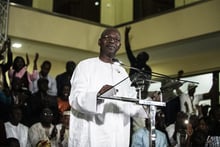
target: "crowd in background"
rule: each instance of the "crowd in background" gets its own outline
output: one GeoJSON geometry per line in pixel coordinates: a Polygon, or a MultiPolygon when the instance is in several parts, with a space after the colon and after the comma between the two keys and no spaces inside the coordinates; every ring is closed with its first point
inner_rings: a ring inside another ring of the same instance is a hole
{"type": "MultiPolygon", "coordinates": [[[[18,146],[23,147],[34,146],[41,147],[45,146],[66,147],[68,146],[68,136],[69,124],[70,106],[68,100],[71,88],[70,79],[77,64],[73,61],[66,61],[66,72],[58,74],[54,79],[49,73],[53,63],[45,59],[38,70],[37,62],[39,57],[38,53],[36,53],[33,63],[33,72],[26,71],[30,62],[27,54],[25,59],[20,56],[13,57],[10,39],[4,42],[4,43],[0,52],[0,60],[2,60],[0,66],[0,105],[1,109],[0,114],[0,131],[0,146],[18,146]],[[6,79],[7,75],[9,79],[9,84],[6,79]],[[6,53],[6,58],[1,54],[6,53]]],[[[196,85],[189,85],[187,95],[177,89],[182,85],[178,84],[171,88],[171,91],[175,90],[179,92],[174,96],[179,100],[179,107],[176,111],[175,121],[166,120],[167,115],[163,108],[158,108],[156,119],[156,132],[157,138],[155,142],[157,146],[179,146],[183,147],[206,146],[211,146],[216,147],[220,145],[220,106],[217,105],[211,109],[210,105],[199,105],[198,99],[203,99],[194,97],[196,85]]],[[[149,58],[149,54],[141,52],[137,57],[132,54],[128,36],[130,29],[128,26],[125,33],[127,52],[132,67],[142,70],[146,70],[148,76],[140,77],[136,80],[135,78],[140,75],[130,72],[130,76],[133,83],[136,88],[135,82],[142,78],[150,80],[152,72],[150,66],[145,65],[149,58]],[[144,60],[144,62],[139,62],[139,60],[144,60]]],[[[130,145],[133,147],[149,146],[149,120],[145,119],[143,125],[131,132],[131,140],[130,145]]],[[[143,91],[148,93],[141,93],[144,99],[148,94],[149,82],[145,82],[143,91]]],[[[165,88],[160,90],[166,90],[166,86],[165,88]]]]}
{"type": "Polygon", "coordinates": [[[33,63],[33,69],[32,73],[27,70],[30,63],[28,53],[25,60],[22,56],[17,56],[13,58],[13,54],[11,50],[11,42],[9,38],[3,45],[1,50],[0,79],[0,104],[1,110],[0,114],[1,126],[1,146],[9,146],[9,143],[18,141],[21,147],[32,146],[43,146],[46,144],[51,144],[62,147],[67,146],[68,126],[70,106],[68,100],[70,89],[70,79],[74,70],[76,65],[74,61],[66,61],[66,71],[57,75],[56,78],[52,77],[49,73],[52,66],[52,63],[48,60],[43,61],[43,62],[38,70],[37,62],[39,57],[39,53],[36,53],[33,63]],[[6,81],[8,75],[9,83],[6,81]],[[5,52],[6,57],[2,56],[5,52]]]}
{"type": "MultiPolygon", "coordinates": [[[[210,99],[212,98],[213,94],[212,94],[215,87],[215,79],[213,76],[213,84],[211,88],[208,93],[199,94],[195,94],[198,85],[192,82],[188,82],[188,87],[186,93],[180,90],[180,87],[184,84],[180,80],[184,73],[184,70],[179,70],[177,79],[173,79],[163,75],[161,88],[160,88],[162,95],[163,99],[166,103],[166,107],[157,108],[156,119],[156,133],[155,131],[156,138],[155,142],[156,147],[162,147],[166,146],[173,147],[216,147],[220,146],[220,104],[215,104],[217,105],[211,107],[210,99]]],[[[150,57],[147,52],[140,52],[135,56],[132,51],[130,41],[131,39],[129,35],[131,31],[131,27],[126,27],[124,35],[125,35],[125,47],[128,59],[129,59],[131,68],[130,69],[129,75],[134,86],[142,89],[141,95],[143,99],[151,95],[148,90],[152,74],[156,74],[150,69],[152,68],[148,65],[148,61],[150,57]]],[[[150,125],[152,120],[147,119],[143,120],[136,118],[132,118],[132,122],[131,147],[145,147],[150,145],[149,134],[150,136],[150,125]]]]}

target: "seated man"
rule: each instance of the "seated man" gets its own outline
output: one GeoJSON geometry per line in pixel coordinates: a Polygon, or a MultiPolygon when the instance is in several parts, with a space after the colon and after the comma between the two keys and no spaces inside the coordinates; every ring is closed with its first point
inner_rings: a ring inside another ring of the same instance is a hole
{"type": "MultiPolygon", "coordinates": [[[[132,138],[132,142],[131,147],[146,147],[150,146],[149,133],[149,128],[150,124],[149,124],[150,122],[147,118],[145,121],[146,126],[143,128],[138,129],[133,135],[132,138]]],[[[156,130],[156,135],[155,146],[158,147],[166,147],[168,146],[167,139],[165,133],[162,132],[158,130],[156,130]]]]}
{"type": "Polygon", "coordinates": [[[69,123],[70,115],[70,111],[64,111],[62,114],[61,122],[62,123],[57,125],[58,135],[57,133],[58,139],[57,137],[59,145],[63,147],[68,147],[68,143],[69,131],[69,123]]]}
{"type": "Polygon", "coordinates": [[[28,134],[28,127],[20,123],[20,122],[22,118],[22,112],[19,106],[15,105],[16,106],[12,106],[10,110],[10,114],[9,115],[10,119],[9,121],[4,123],[6,133],[6,137],[9,138],[14,138],[18,139],[19,142],[21,147],[25,147],[29,145],[28,134]]]}
{"type": "Polygon", "coordinates": [[[55,127],[52,123],[53,118],[53,114],[51,110],[48,108],[44,108],[42,111],[41,116],[41,120],[33,125],[31,127],[29,130],[29,135],[30,141],[32,146],[41,146],[46,145],[57,146],[57,132],[56,125],[55,127]]]}

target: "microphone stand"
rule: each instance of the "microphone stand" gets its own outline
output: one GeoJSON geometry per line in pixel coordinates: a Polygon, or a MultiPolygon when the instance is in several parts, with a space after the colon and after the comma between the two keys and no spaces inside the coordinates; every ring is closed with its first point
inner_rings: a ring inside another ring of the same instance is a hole
{"type": "MultiPolygon", "coordinates": [[[[119,60],[115,58],[114,59],[113,57],[112,62],[127,68],[135,70],[139,72],[140,73],[145,73],[150,74],[149,72],[140,70],[140,69],[133,67],[127,65],[123,63],[119,60]]],[[[160,78],[167,79],[165,78],[173,80],[173,78],[171,78],[171,77],[160,73],[154,72],[152,70],[151,74],[152,73],[152,76],[160,78]]],[[[199,82],[191,81],[187,80],[183,80],[179,79],[178,81],[186,82],[190,83],[199,84],[199,82]]]]}
{"type": "Polygon", "coordinates": [[[103,96],[102,95],[107,92],[109,91],[118,85],[123,82],[130,77],[128,76],[122,80],[114,85],[113,86],[102,93],[98,93],[97,97],[99,98],[103,98],[103,96]]]}

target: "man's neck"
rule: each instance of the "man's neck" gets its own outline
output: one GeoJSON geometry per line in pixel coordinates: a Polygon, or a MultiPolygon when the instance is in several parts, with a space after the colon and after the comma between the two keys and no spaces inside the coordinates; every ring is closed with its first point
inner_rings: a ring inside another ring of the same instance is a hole
{"type": "Polygon", "coordinates": [[[39,74],[40,78],[47,78],[48,75],[45,75],[45,76],[41,74],[41,71],[39,74]]]}
{"type": "Polygon", "coordinates": [[[18,126],[19,122],[10,121],[10,123],[14,126],[18,126]]]}
{"type": "Polygon", "coordinates": [[[112,58],[105,56],[99,56],[99,59],[104,62],[107,63],[113,63],[112,60],[112,58]]]}
{"type": "Polygon", "coordinates": [[[52,124],[48,123],[41,122],[41,125],[45,128],[50,128],[52,126],[50,125],[52,124]]]}

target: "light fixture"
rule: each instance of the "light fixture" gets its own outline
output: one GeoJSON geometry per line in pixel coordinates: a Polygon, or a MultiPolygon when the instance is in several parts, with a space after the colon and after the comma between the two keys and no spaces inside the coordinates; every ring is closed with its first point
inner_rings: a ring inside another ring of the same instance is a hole
{"type": "Polygon", "coordinates": [[[14,43],[13,42],[12,47],[17,48],[21,48],[22,46],[22,44],[20,43],[14,43]]]}
{"type": "Polygon", "coordinates": [[[97,1],[96,0],[94,4],[96,5],[94,6],[99,6],[99,2],[97,1]]]}

